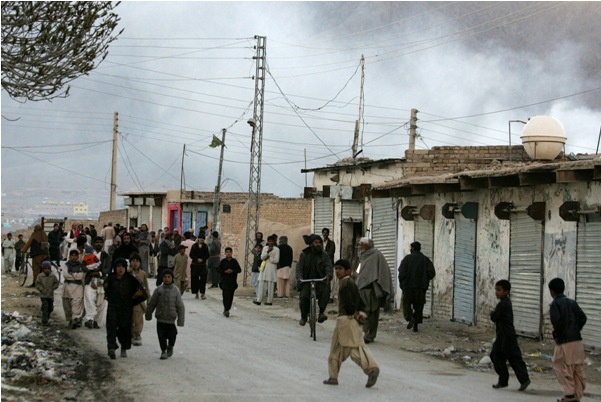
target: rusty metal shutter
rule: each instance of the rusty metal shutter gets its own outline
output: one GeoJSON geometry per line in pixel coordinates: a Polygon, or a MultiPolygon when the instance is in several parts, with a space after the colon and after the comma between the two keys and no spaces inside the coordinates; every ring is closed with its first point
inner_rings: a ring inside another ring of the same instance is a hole
{"type": "MultiPolygon", "coordinates": [[[[425,220],[418,216],[416,216],[414,222],[414,239],[421,244],[421,252],[433,261],[434,251],[434,220],[425,220]]],[[[426,293],[426,303],[423,310],[424,317],[432,317],[432,311],[433,283],[430,280],[430,285],[426,293]]]]}
{"type": "Polygon", "coordinates": [[[346,221],[363,222],[363,203],[356,201],[352,201],[344,200],[341,202],[342,206],[342,219],[346,221]]]}
{"type": "Polygon", "coordinates": [[[582,222],[578,224],[577,247],[576,297],[576,300],[587,316],[587,322],[582,331],[582,335],[585,345],[597,348],[601,348],[601,222],[582,222]]]}
{"type": "Polygon", "coordinates": [[[333,199],[329,198],[319,197],[314,198],[314,227],[313,232],[321,234],[322,228],[328,228],[332,234],[333,230],[333,199]]]}
{"type": "Polygon", "coordinates": [[[511,283],[511,290],[510,294],[512,302],[514,317],[514,325],[517,333],[524,336],[539,338],[541,334],[542,294],[542,263],[543,241],[543,226],[541,222],[534,220],[524,212],[511,213],[510,222],[511,226],[510,241],[510,256],[509,279],[511,283]]]}
{"type": "Polygon", "coordinates": [[[476,220],[465,220],[457,217],[455,228],[455,254],[454,261],[455,265],[453,291],[453,320],[472,325],[474,322],[475,288],[475,268],[476,246],[476,220]]]}
{"type": "Polygon", "coordinates": [[[392,283],[394,284],[398,281],[396,273],[397,265],[396,266],[397,222],[397,217],[396,202],[391,198],[381,198],[377,199],[372,199],[372,226],[371,233],[375,246],[384,256],[389,266],[391,273],[392,283]]]}

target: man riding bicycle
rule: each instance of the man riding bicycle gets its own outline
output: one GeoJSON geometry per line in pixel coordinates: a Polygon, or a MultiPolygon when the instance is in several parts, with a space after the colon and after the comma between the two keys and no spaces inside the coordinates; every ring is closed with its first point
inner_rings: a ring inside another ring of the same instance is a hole
{"type": "Polygon", "coordinates": [[[319,309],[318,323],[321,323],[328,319],[325,312],[330,296],[329,283],[333,275],[333,269],[331,261],[329,257],[323,250],[323,244],[320,236],[313,234],[310,236],[305,236],[305,241],[308,247],[303,250],[298,261],[296,269],[297,282],[299,285],[301,318],[298,325],[305,326],[310,308],[311,287],[310,283],[301,283],[300,280],[305,279],[319,279],[327,276],[327,283],[319,282],[315,283],[319,309]]]}

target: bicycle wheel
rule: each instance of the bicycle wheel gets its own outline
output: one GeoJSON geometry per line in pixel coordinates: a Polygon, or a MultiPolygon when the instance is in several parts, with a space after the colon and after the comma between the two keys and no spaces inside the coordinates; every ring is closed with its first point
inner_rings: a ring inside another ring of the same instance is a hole
{"type": "Polygon", "coordinates": [[[317,315],[316,308],[317,302],[316,298],[315,291],[313,288],[310,303],[310,315],[309,322],[310,320],[311,337],[312,335],[314,341],[316,341],[316,323],[317,315]]]}
{"type": "Polygon", "coordinates": [[[61,268],[54,263],[52,263],[53,271],[54,271],[53,274],[58,278],[59,284],[61,281],[61,268]]]}
{"type": "Polygon", "coordinates": [[[22,264],[19,270],[18,277],[18,282],[20,286],[24,286],[27,279],[29,270],[30,270],[28,258],[24,257],[22,264]]]}

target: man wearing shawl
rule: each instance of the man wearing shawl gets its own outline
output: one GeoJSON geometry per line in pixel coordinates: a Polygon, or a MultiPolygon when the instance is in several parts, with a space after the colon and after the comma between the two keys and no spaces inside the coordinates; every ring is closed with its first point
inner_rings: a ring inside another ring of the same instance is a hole
{"type": "Polygon", "coordinates": [[[366,343],[370,343],[374,341],[377,333],[380,308],[385,307],[387,302],[393,293],[390,269],[384,257],[381,252],[374,248],[373,240],[364,237],[360,239],[359,247],[360,249],[360,265],[358,268],[358,273],[357,284],[363,305],[363,309],[369,314],[364,326],[365,335],[364,339],[366,343]]]}

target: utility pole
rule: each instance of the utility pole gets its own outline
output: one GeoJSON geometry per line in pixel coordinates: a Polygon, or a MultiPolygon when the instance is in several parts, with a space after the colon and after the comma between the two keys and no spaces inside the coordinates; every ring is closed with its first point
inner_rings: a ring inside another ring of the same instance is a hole
{"type": "Polygon", "coordinates": [[[212,231],[216,231],[221,233],[219,216],[220,210],[220,192],[222,172],[222,168],[223,164],[225,143],[226,129],[222,129],[221,149],[219,166],[217,183],[215,187],[213,207],[213,220],[212,231]]]}
{"type": "Polygon", "coordinates": [[[180,203],[183,198],[184,194],[185,181],[184,166],[184,161],[186,145],[185,144],[183,145],[182,158],[180,176],[180,203]]]}
{"type": "Polygon", "coordinates": [[[250,162],[249,185],[247,209],[246,243],[246,247],[244,269],[243,286],[248,286],[248,281],[252,268],[255,233],[259,228],[260,193],[262,148],[263,122],[264,101],[266,70],[266,36],[256,36],[254,37],[257,41],[256,50],[256,56],[252,56],[256,63],[255,86],[255,94],[253,112],[253,117],[248,122],[252,129],[252,136],[250,152],[251,154],[250,162]]]}
{"type": "Polygon", "coordinates": [[[360,122],[362,117],[363,111],[363,104],[364,82],[365,77],[364,72],[364,57],[362,54],[361,61],[361,84],[360,91],[359,110],[358,119],[356,120],[352,150],[352,159],[356,158],[358,150],[358,144],[360,128],[360,122]]]}
{"type": "Polygon", "coordinates": [[[417,125],[417,116],[418,110],[413,108],[412,110],[411,108],[410,128],[409,139],[409,150],[413,151],[415,148],[416,133],[417,125]]]}
{"type": "Polygon", "coordinates": [[[110,210],[112,211],[116,209],[116,183],[117,167],[118,133],[118,112],[114,112],[113,137],[112,160],[111,176],[110,199],[110,210]]]}

